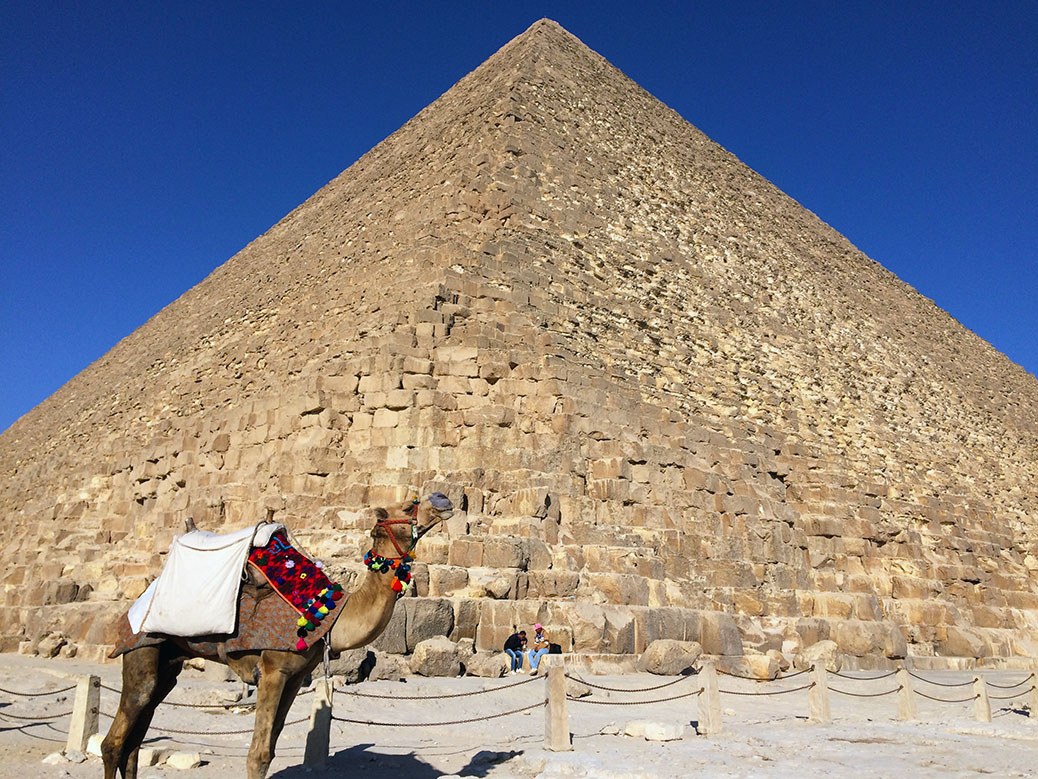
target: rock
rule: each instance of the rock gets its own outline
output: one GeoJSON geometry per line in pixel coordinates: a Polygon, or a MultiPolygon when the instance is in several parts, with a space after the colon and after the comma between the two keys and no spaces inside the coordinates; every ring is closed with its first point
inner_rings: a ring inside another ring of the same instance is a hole
{"type": "Polygon", "coordinates": [[[398,610],[406,611],[406,623],[405,634],[407,651],[414,652],[419,643],[432,637],[444,637],[450,634],[454,626],[454,610],[450,600],[440,598],[407,599],[398,605],[398,610]],[[399,605],[404,605],[404,609],[400,609],[399,605]]]}
{"type": "Polygon", "coordinates": [[[442,636],[422,640],[416,646],[410,662],[410,668],[414,673],[424,676],[438,676],[442,677],[458,676],[461,666],[457,644],[442,636]]]}
{"type": "Polygon", "coordinates": [[[640,661],[640,667],[645,671],[659,675],[678,675],[690,672],[703,650],[698,642],[679,641],[672,639],[657,639],[650,644],[642,655],[640,661]]]}
{"type": "Polygon", "coordinates": [[[718,672],[737,676],[762,680],[771,680],[777,677],[780,669],[778,661],[769,655],[761,654],[754,654],[741,657],[716,657],[715,664],[718,672]]]}
{"type": "Polygon", "coordinates": [[[655,741],[666,741],[682,739],[684,735],[684,725],[679,724],[644,720],[637,720],[627,723],[624,729],[624,735],[655,741]]]}
{"type": "Polygon", "coordinates": [[[666,741],[679,740],[684,737],[685,725],[677,723],[655,722],[648,722],[645,727],[644,738],[649,741],[666,741]]]}
{"type": "Polygon", "coordinates": [[[63,752],[58,751],[49,754],[41,760],[42,763],[48,765],[56,765],[63,764],[67,762],[66,758],[63,752]]]}
{"type": "Polygon", "coordinates": [[[390,681],[400,681],[412,675],[407,658],[396,654],[389,654],[377,651],[374,653],[375,659],[374,666],[369,673],[368,680],[373,681],[385,680],[390,681]]]}
{"type": "Polygon", "coordinates": [[[72,643],[66,643],[59,649],[59,656],[63,658],[75,658],[78,652],[78,648],[76,644],[72,643]]]}
{"type": "Polygon", "coordinates": [[[48,658],[52,658],[56,656],[60,650],[67,642],[65,636],[59,632],[49,632],[42,637],[36,646],[36,651],[41,657],[48,658]]]}
{"type": "Polygon", "coordinates": [[[717,655],[738,656],[743,654],[741,638],[737,624],[732,616],[723,612],[715,611],[704,611],[701,616],[700,643],[704,652],[717,655]]]}
{"type": "Polygon", "coordinates": [[[148,767],[157,765],[165,759],[169,750],[144,747],[140,747],[138,755],[138,767],[148,767]]]}
{"type": "Polygon", "coordinates": [[[343,651],[338,657],[330,660],[329,665],[329,675],[342,677],[345,683],[352,684],[368,679],[376,662],[376,654],[365,648],[343,651]]]}
{"type": "Polygon", "coordinates": [[[103,740],[105,734],[101,733],[94,733],[88,738],[88,742],[86,752],[91,755],[97,756],[101,756],[101,743],[103,740]]]}
{"type": "Polygon", "coordinates": [[[840,671],[842,667],[842,657],[836,643],[831,640],[823,640],[804,648],[794,657],[793,666],[799,670],[810,669],[814,664],[824,663],[827,670],[834,672],[840,671]]]}
{"type": "Polygon", "coordinates": [[[774,661],[780,672],[785,672],[791,668],[791,664],[788,658],[779,650],[771,649],[766,652],[766,656],[770,658],[774,661]]]}
{"type": "Polygon", "coordinates": [[[182,770],[196,768],[202,765],[202,761],[200,753],[194,752],[175,752],[166,759],[165,764],[169,767],[182,770]]]}
{"type": "Polygon", "coordinates": [[[478,652],[469,657],[464,663],[467,674],[474,676],[488,678],[499,678],[505,676],[510,670],[510,658],[505,653],[478,652]]]}
{"type": "Polygon", "coordinates": [[[610,723],[602,727],[599,733],[603,735],[617,735],[621,732],[618,726],[612,723],[610,723]]]}
{"type": "Polygon", "coordinates": [[[85,762],[87,759],[87,755],[78,749],[64,750],[64,759],[68,762],[77,764],[85,762]]]}
{"type": "Polygon", "coordinates": [[[201,676],[204,680],[214,682],[224,682],[237,681],[238,677],[227,665],[214,661],[205,660],[202,670],[201,676]]]}
{"type": "Polygon", "coordinates": [[[583,682],[583,678],[579,671],[571,670],[567,675],[565,682],[565,693],[568,698],[581,698],[592,694],[592,688],[583,682]]]}
{"type": "Polygon", "coordinates": [[[980,658],[990,656],[990,650],[986,642],[976,633],[967,629],[948,626],[944,629],[946,636],[942,639],[939,634],[935,645],[936,653],[941,656],[952,657],[980,658]]]}

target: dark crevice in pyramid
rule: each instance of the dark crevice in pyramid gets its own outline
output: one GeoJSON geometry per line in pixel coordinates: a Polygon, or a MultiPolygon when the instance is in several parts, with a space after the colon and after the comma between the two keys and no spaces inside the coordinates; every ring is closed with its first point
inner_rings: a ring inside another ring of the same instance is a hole
{"type": "Polygon", "coordinates": [[[183,515],[236,528],[275,506],[316,548],[350,571],[364,538],[363,504],[437,485],[468,511],[444,536],[429,539],[418,594],[450,599],[452,634],[490,648],[517,621],[557,621],[580,652],[635,652],[654,637],[695,638],[713,652],[794,647],[829,637],[864,664],[903,655],[1033,656],[1038,628],[1038,542],[1032,486],[1038,473],[1038,382],[550,21],[536,24],[0,437],[0,508],[22,534],[4,553],[13,577],[33,586],[9,593],[0,632],[16,639],[62,619],[81,643],[100,646],[111,638],[95,615],[113,613],[153,574],[183,515]]]}

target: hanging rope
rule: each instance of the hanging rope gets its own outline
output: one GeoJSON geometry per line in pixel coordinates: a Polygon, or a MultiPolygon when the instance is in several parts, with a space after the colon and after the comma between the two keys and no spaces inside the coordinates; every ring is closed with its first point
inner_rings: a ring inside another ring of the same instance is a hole
{"type": "Polygon", "coordinates": [[[929,684],[942,687],[950,688],[963,687],[972,685],[972,681],[968,681],[961,683],[946,683],[928,679],[918,675],[911,671],[907,671],[911,677],[929,684]]]}
{"type": "Polygon", "coordinates": [[[425,695],[399,695],[394,693],[388,694],[370,694],[350,691],[345,688],[336,688],[334,692],[356,697],[386,700],[428,700],[466,697],[492,693],[515,688],[541,679],[537,677],[532,677],[509,685],[493,688],[461,693],[425,695]]]}
{"type": "Polygon", "coordinates": [[[884,692],[876,693],[856,693],[840,690],[836,688],[830,687],[830,691],[836,693],[850,697],[865,698],[880,697],[896,693],[902,690],[904,687],[899,685],[898,687],[884,692]]]}
{"type": "Polygon", "coordinates": [[[685,677],[681,677],[662,684],[641,688],[617,688],[600,685],[575,677],[565,674],[565,678],[580,684],[583,684],[589,687],[606,691],[635,693],[646,692],[661,689],[672,686],[693,677],[689,676],[685,677]]]}
{"type": "Polygon", "coordinates": [[[948,700],[930,696],[917,690],[914,690],[915,694],[920,695],[920,696],[936,702],[947,703],[963,703],[973,701],[980,697],[978,694],[971,697],[960,699],[948,700]]]}
{"type": "Polygon", "coordinates": [[[690,697],[694,697],[702,694],[704,690],[700,689],[695,691],[671,697],[644,701],[605,701],[579,698],[567,696],[567,700],[578,703],[602,705],[646,705],[673,701],[690,697]]]}
{"type": "Polygon", "coordinates": [[[1020,686],[1035,678],[1035,674],[1032,673],[1027,677],[1012,685],[1001,685],[988,681],[986,682],[988,686],[999,689],[1009,690],[1020,686]]]}
{"type": "Polygon", "coordinates": [[[811,688],[815,686],[815,682],[810,683],[799,687],[782,690],[776,690],[760,692],[752,691],[742,692],[744,691],[719,690],[719,693],[742,696],[764,696],[777,695],[795,692],[811,688]]]}
{"type": "Polygon", "coordinates": [[[374,726],[397,727],[422,727],[445,726],[474,723],[519,713],[547,705],[547,699],[528,705],[528,706],[504,712],[467,719],[441,722],[406,723],[398,722],[382,722],[350,719],[331,715],[333,720],[347,723],[374,726]]]}

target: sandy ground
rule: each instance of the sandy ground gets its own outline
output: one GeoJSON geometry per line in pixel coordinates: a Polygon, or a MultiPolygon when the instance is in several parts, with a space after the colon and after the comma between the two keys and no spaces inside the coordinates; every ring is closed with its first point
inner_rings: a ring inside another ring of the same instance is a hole
{"type": "MultiPolygon", "coordinates": [[[[422,727],[378,726],[333,722],[331,754],[323,768],[308,770],[302,766],[307,722],[287,726],[269,776],[280,779],[363,776],[367,779],[427,779],[449,775],[484,777],[605,777],[766,776],[770,777],[857,776],[907,777],[992,775],[997,777],[1038,776],[1038,717],[1028,717],[1025,697],[1012,701],[992,701],[993,723],[975,722],[971,704],[938,704],[917,697],[918,721],[896,722],[896,696],[853,698],[832,694],[832,725],[807,723],[807,691],[775,696],[722,695],[724,733],[709,738],[695,735],[696,698],[646,705],[602,705],[572,701],[568,705],[574,750],[556,753],[544,750],[544,708],[496,718],[490,716],[542,701],[546,692],[543,678],[505,690],[528,676],[511,676],[500,679],[411,679],[405,682],[365,682],[348,690],[386,696],[372,700],[339,693],[333,698],[336,718],[403,723],[476,720],[466,724],[422,727]],[[687,726],[680,741],[657,742],[621,735],[628,721],[646,720],[687,726]],[[481,691],[487,694],[427,701],[405,700],[401,696],[481,691]]],[[[13,719],[58,714],[71,710],[74,693],[28,698],[0,692],[0,776],[22,779],[100,777],[101,759],[90,755],[84,763],[44,764],[42,758],[64,747],[69,717],[43,722],[13,719]]],[[[183,776],[208,778],[243,776],[249,736],[217,733],[251,728],[251,714],[162,706],[145,745],[201,753],[205,764],[187,771],[159,765],[140,769],[142,779],[183,776]],[[162,734],[162,727],[206,732],[197,736],[162,734]]],[[[54,691],[71,684],[63,675],[98,674],[106,687],[120,687],[119,667],[0,654],[0,689],[22,692],[54,691]]],[[[211,682],[187,670],[169,700],[197,702],[242,689],[240,684],[211,682]]],[[[627,701],[669,697],[697,689],[694,676],[668,688],[639,694],[598,691],[584,700],[627,701]]],[[[592,683],[628,689],[656,685],[668,680],[644,674],[610,677],[586,676],[592,683]]],[[[749,692],[801,686],[805,677],[761,685],[721,676],[720,689],[749,692]]],[[[857,692],[880,692],[897,686],[892,678],[870,682],[831,678],[831,686],[857,692]]],[[[926,687],[919,682],[916,687],[943,698],[968,697],[971,688],[926,687]]],[[[309,717],[313,695],[300,695],[288,721],[309,717]]],[[[966,672],[925,672],[926,677],[947,683],[970,680],[966,672]]],[[[1021,680],[1026,672],[987,672],[990,681],[1008,685],[1021,680]]],[[[102,689],[101,714],[114,714],[118,695],[102,689]]],[[[102,731],[112,720],[102,715],[102,731]]]]}

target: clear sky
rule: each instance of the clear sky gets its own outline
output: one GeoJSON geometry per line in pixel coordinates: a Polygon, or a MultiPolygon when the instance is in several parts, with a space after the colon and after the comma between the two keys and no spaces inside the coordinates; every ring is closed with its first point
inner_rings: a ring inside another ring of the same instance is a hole
{"type": "Polygon", "coordinates": [[[1038,2],[605,2],[270,3],[266,2],[66,2],[7,0],[0,5],[0,431],[17,419],[264,231],[539,17],[553,18],[685,118],[1031,373],[1038,373],[1038,2]]]}

